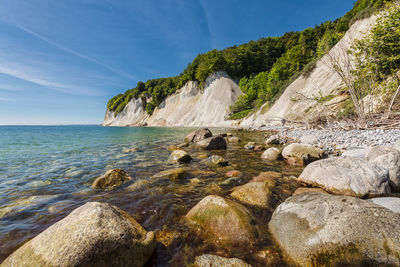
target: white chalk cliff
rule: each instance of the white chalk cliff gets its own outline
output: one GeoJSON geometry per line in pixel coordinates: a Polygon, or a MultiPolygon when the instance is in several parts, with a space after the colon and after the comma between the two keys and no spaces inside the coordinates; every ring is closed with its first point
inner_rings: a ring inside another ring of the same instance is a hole
{"type": "Polygon", "coordinates": [[[373,16],[355,22],[337,44],[331,49],[329,53],[317,61],[314,69],[306,76],[301,76],[292,82],[270,109],[262,107],[257,111],[240,121],[228,121],[229,108],[237,99],[242,92],[236,83],[224,72],[217,72],[206,79],[204,89],[200,89],[196,82],[189,82],[175,93],[167,98],[156,108],[151,116],[147,114],[141,99],[132,99],[126,107],[116,117],[112,111],[107,111],[105,117],[103,126],[121,126],[142,125],[146,124],[150,126],[209,126],[220,127],[238,125],[249,127],[257,127],[268,124],[281,123],[282,118],[291,121],[301,121],[312,120],[319,116],[324,116],[336,113],[346,96],[340,96],[339,91],[344,87],[341,79],[332,67],[331,58],[337,59],[340,65],[344,65],[346,52],[351,48],[356,39],[360,39],[369,31],[376,21],[377,16],[373,16]],[[328,96],[333,96],[324,101],[317,100],[328,96]]]}
{"type": "Polygon", "coordinates": [[[237,99],[242,93],[237,84],[224,72],[216,72],[205,80],[204,89],[200,89],[197,83],[193,82],[188,82],[187,84],[172,95],[167,97],[154,111],[150,117],[146,112],[143,103],[142,99],[132,99],[124,109],[115,117],[113,112],[107,110],[103,125],[108,126],[134,126],[147,124],[149,126],[218,126],[216,127],[230,126],[233,122],[226,120],[230,113],[229,106],[235,103],[237,99]]]}
{"type": "Polygon", "coordinates": [[[317,116],[335,114],[339,105],[343,100],[343,96],[338,95],[339,90],[343,88],[342,80],[332,67],[331,59],[337,59],[339,63],[344,69],[345,59],[347,52],[352,46],[355,40],[360,39],[370,30],[376,21],[377,16],[373,16],[355,22],[346,33],[343,37],[329,52],[329,54],[325,55],[317,62],[315,67],[309,75],[305,76],[301,76],[288,86],[283,93],[270,109],[265,112],[263,107],[253,114],[242,120],[241,125],[246,126],[259,126],[265,124],[281,123],[281,119],[296,121],[314,120],[317,116]],[[330,95],[337,96],[327,102],[319,103],[318,98],[329,96],[330,95]]]}

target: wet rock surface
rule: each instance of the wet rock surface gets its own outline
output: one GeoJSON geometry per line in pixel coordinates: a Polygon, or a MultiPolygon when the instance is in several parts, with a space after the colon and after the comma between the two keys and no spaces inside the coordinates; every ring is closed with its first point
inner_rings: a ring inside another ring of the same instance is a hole
{"type": "Polygon", "coordinates": [[[122,266],[143,266],[150,257],[154,250],[156,245],[154,234],[153,232],[148,232],[125,212],[111,205],[97,202],[89,202],[70,213],[67,217],[56,223],[28,242],[8,257],[0,266],[122,266]]]}
{"type": "Polygon", "coordinates": [[[131,178],[126,171],[125,171],[121,169],[114,169],[108,171],[103,175],[99,177],[93,182],[92,187],[92,188],[97,189],[113,189],[121,185],[125,182],[131,180],[131,178]]]}
{"type": "Polygon", "coordinates": [[[269,225],[270,232],[278,243],[290,262],[300,266],[334,266],[345,265],[360,266],[399,265],[400,237],[400,214],[375,204],[370,201],[356,198],[318,193],[306,193],[286,199],[274,212],[269,225]]]}
{"type": "Polygon", "coordinates": [[[220,136],[215,136],[203,140],[196,143],[196,146],[203,149],[210,150],[226,149],[227,147],[227,143],[224,137],[220,136]]]}

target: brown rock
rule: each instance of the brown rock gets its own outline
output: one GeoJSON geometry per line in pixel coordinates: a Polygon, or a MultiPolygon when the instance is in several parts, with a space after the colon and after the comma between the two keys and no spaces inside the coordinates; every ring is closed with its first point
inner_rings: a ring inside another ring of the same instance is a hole
{"type": "Polygon", "coordinates": [[[131,178],[124,170],[120,169],[115,169],[107,171],[104,175],[103,175],[99,177],[93,182],[92,187],[92,188],[97,189],[113,189],[121,185],[126,181],[131,180],[131,178]]]}

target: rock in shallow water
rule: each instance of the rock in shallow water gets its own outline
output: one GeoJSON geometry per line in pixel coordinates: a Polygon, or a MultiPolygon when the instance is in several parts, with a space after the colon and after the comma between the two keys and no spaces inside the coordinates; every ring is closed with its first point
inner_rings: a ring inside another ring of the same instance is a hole
{"type": "Polygon", "coordinates": [[[255,225],[255,220],[249,211],[245,207],[240,204],[216,195],[211,195],[204,198],[194,207],[187,213],[186,218],[189,223],[199,226],[212,238],[217,242],[222,242],[231,244],[244,245],[254,244],[258,241],[259,233],[255,225]]]}
{"type": "Polygon", "coordinates": [[[208,128],[202,128],[192,132],[186,136],[185,141],[186,142],[197,142],[202,140],[213,136],[211,132],[208,128]]]}
{"type": "Polygon", "coordinates": [[[185,179],[186,173],[189,170],[185,168],[173,168],[175,169],[171,169],[159,172],[152,176],[152,178],[165,178],[169,179],[173,181],[181,181],[185,179]]]}
{"type": "Polygon", "coordinates": [[[199,267],[252,267],[251,265],[247,263],[240,259],[234,258],[227,258],[209,254],[206,254],[196,257],[195,261],[194,266],[199,267]]]}
{"type": "Polygon", "coordinates": [[[239,137],[230,137],[229,139],[228,137],[228,142],[231,143],[239,143],[240,141],[239,137]]]}
{"type": "Polygon", "coordinates": [[[215,136],[203,140],[196,143],[196,146],[203,149],[209,150],[226,149],[227,147],[227,143],[224,137],[220,136],[215,136]]]}
{"type": "Polygon", "coordinates": [[[65,218],[51,226],[43,232],[25,244],[6,259],[0,266],[105,266],[143,266],[147,261],[155,249],[156,244],[153,232],[148,232],[139,225],[136,221],[123,211],[109,204],[96,202],[89,202],[73,211],[65,218]]]}
{"type": "Polygon", "coordinates": [[[273,213],[269,226],[270,231],[276,241],[292,263],[301,266],[341,266],[345,265],[358,266],[372,266],[391,265],[398,266],[400,262],[399,258],[400,244],[400,215],[369,201],[356,198],[318,193],[306,193],[286,199],[273,213]]]}
{"type": "Polygon", "coordinates": [[[264,208],[268,207],[270,200],[272,196],[272,193],[268,185],[268,182],[251,182],[241,186],[235,187],[230,195],[241,202],[244,203],[257,206],[264,208]]]}
{"type": "Polygon", "coordinates": [[[103,175],[99,177],[93,182],[92,187],[92,188],[97,189],[113,189],[121,185],[126,181],[131,180],[131,178],[127,173],[127,172],[121,169],[114,169],[108,171],[103,175]]]}
{"type": "Polygon", "coordinates": [[[168,163],[189,163],[192,159],[192,157],[186,152],[182,150],[174,150],[170,155],[168,159],[168,163]]]}
{"type": "Polygon", "coordinates": [[[386,194],[391,192],[389,182],[388,171],[363,159],[355,157],[342,156],[340,157],[325,159],[314,162],[307,166],[299,177],[298,181],[313,185],[318,186],[331,193],[361,197],[386,194]]]}
{"type": "Polygon", "coordinates": [[[268,149],[261,155],[261,159],[262,158],[268,161],[274,161],[278,160],[281,156],[281,153],[279,149],[274,147],[268,149]]]}

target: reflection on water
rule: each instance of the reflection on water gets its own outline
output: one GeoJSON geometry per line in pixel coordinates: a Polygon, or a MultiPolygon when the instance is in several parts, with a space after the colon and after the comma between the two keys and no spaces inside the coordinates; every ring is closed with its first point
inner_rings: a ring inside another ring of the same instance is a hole
{"type": "MultiPolygon", "coordinates": [[[[217,246],[203,241],[199,235],[188,230],[181,218],[206,195],[213,194],[227,196],[234,185],[222,185],[227,171],[234,169],[240,170],[243,174],[243,184],[262,171],[271,171],[283,173],[274,192],[274,204],[269,210],[251,209],[266,226],[274,207],[291,194],[296,185],[290,176],[299,174],[301,170],[282,163],[270,165],[260,159],[261,152],[248,151],[242,148],[247,141],[255,141],[261,144],[267,133],[245,132],[233,132],[244,141],[236,145],[229,145],[227,151],[207,151],[208,154],[220,155],[229,161],[230,167],[211,167],[199,158],[186,166],[191,170],[184,181],[174,182],[167,179],[156,179],[150,177],[156,173],[177,166],[166,163],[170,152],[166,149],[168,145],[182,142],[183,138],[193,129],[185,128],[110,128],[95,126],[26,127],[0,127],[0,262],[22,244],[65,216],[77,207],[88,201],[101,201],[113,204],[126,211],[148,230],[156,231],[158,239],[162,244],[158,245],[157,252],[149,264],[157,266],[183,266],[192,262],[194,257],[204,252],[213,252],[228,256],[240,257],[255,265],[263,265],[259,260],[251,255],[265,248],[276,250],[268,238],[257,247],[236,248],[217,246]],[[112,191],[94,191],[90,186],[95,178],[111,168],[122,168],[130,174],[133,180],[112,191]],[[125,152],[132,147],[139,147],[138,151],[125,152]]],[[[214,133],[219,133],[233,130],[213,129],[214,133]]],[[[192,155],[198,152],[194,148],[187,149],[192,155]]]]}

